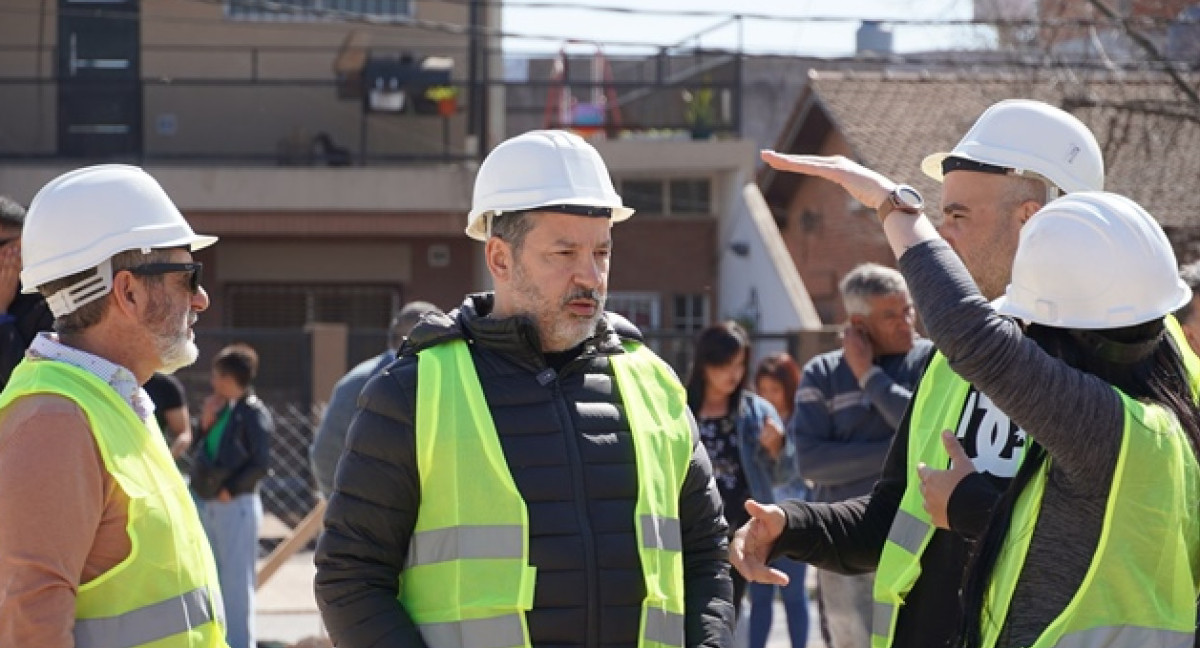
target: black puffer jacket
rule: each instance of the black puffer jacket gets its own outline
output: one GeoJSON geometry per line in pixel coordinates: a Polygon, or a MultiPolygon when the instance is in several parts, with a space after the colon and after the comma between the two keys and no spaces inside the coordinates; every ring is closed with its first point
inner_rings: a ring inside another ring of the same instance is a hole
{"type": "MultiPolygon", "coordinates": [[[[530,560],[537,569],[534,608],[526,616],[534,647],[631,647],[637,644],[640,607],[644,592],[633,522],[637,482],[634,450],[607,357],[624,352],[620,337],[640,339],[640,332],[618,316],[606,315],[579,355],[557,372],[547,367],[534,326],[525,318],[489,319],[492,295],[473,295],[457,311],[424,322],[413,331],[395,363],[365,386],[337,472],[316,557],[315,593],[331,637],[342,648],[425,645],[411,619],[397,601],[398,580],[420,503],[414,432],[418,350],[460,337],[469,340],[471,352],[512,476],[527,505],[530,529],[530,560]]],[[[731,646],[733,621],[725,523],[709,460],[693,428],[693,456],[679,500],[684,549],[688,646],[731,646]]]]}

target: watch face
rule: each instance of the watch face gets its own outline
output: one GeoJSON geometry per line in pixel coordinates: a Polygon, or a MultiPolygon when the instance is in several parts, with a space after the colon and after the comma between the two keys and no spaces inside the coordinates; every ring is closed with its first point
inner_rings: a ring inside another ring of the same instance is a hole
{"type": "Polygon", "coordinates": [[[898,185],[895,190],[896,200],[903,206],[919,210],[923,207],[923,199],[920,193],[916,191],[913,187],[906,185],[898,185]]]}

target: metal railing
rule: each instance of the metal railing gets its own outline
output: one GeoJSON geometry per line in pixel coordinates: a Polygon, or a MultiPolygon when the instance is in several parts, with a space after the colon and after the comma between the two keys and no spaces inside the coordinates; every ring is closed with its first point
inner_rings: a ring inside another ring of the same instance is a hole
{"type": "MultiPolygon", "coordinates": [[[[469,98],[476,95],[485,106],[489,93],[473,92],[457,67],[448,85],[457,90],[453,112],[443,114],[427,96],[428,83],[401,88],[387,101],[376,102],[371,81],[358,73],[336,73],[332,64],[339,51],[317,47],[255,47],[143,46],[137,79],[103,82],[60,79],[54,69],[55,48],[0,45],[0,91],[7,99],[0,104],[0,160],[119,159],[142,163],[239,164],[290,166],[334,166],[460,161],[480,154],[468,148],[469,119],[483,119],[469,98]],[[69,144],[69,125],[59,121],[71,96],[89,97],[89,88],[125,97],[124,133],[129,145],[119,153],[69,144]]],[[[615,98],[616,118],[597,127],[611,138],[675,132],[684,138],[696,130],[685,96],[709,98],[703,135],[740,132],[740,55],[726,51],[697,49],[693,51],[671,50],[646,58],[623,58],[610,61],[614,74],[610,80],[596,80],[572,74],[561,80],[552,79],[550,59],[536,59],[523,81],[478,80],[475,89],[505,87],[506,105],[483,108],[489,111],[502,110],[508,116],[506,137],[533,128],[545,127],[551,98],[567,95],[566,105],[585,105],[599,88],[615,98]]],[[[422,47],[421,54],[464,61],[466,48],[422,47]]],[[[366,56],[380,58],[400,56],[399,50],[372,51],[366,56]]],[[[575,57],[577,69],[587,70],[581,58],[575,57]]]]}

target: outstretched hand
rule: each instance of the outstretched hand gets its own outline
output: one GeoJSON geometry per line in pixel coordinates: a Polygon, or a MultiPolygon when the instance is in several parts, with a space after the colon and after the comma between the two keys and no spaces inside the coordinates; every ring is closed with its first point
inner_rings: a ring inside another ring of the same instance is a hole
{"type": "Polygon", "coordinates": [[[947,470],[935,470],[920,462],[917,469],[920,482],[920,491],[924,500],[924,507],[931,517],[932,524],[940,528],[949,529],[948,504],[950,497],[957,486],[965,477],[975,471],[974,465],[957,438],[951,430],[944,430],[941,435],[942,441],[951,459],[951,467],[947,470]]]}
{"type": "Polygon", "coordinates": [[[897,184],[879,173],[863,166],[843,156],[825,156],[784,154],[766,150],[761,153],[762,160],[776,170],[815,176],[823,178],[837,183],[866,207],[876,209],[884,203],[890,193],[897,184]]]}
{"type": "Polygon", "coordinates": [[[730,561],[748,581],[786,586],[790,578],[782,571],[768,567],[767,563],[772,547],[781,534],[786,524],[786,517],[782,509],[774,505],[764,506],[750,498],[745,504],[746,509],[752,518],[736,532],[729,548],[730,561]]]}

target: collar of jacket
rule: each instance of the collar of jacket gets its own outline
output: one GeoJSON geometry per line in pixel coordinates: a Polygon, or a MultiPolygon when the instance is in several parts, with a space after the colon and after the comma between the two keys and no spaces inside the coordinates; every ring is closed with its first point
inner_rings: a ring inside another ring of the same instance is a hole
{"type": "MultiPolygon", "coordinates": [[[[423,349],[454,339],[465,339],[490,351],[508,356],[523,366],[538,372],[546,366],[536,326],[528,317],[520,316],[498,319],[488,317],[494,306],[494,293],[469,294],[461,306],[448,314],[429,315],[412,330],[401,350],[402,355],[414,354],[423,349]]],[[[584,342],[583,355],[610,355],[624,352],[621,339],[643,340],[640,331],[621,316],[607,311],[599,320],[592,336],[584,342]]]]}

